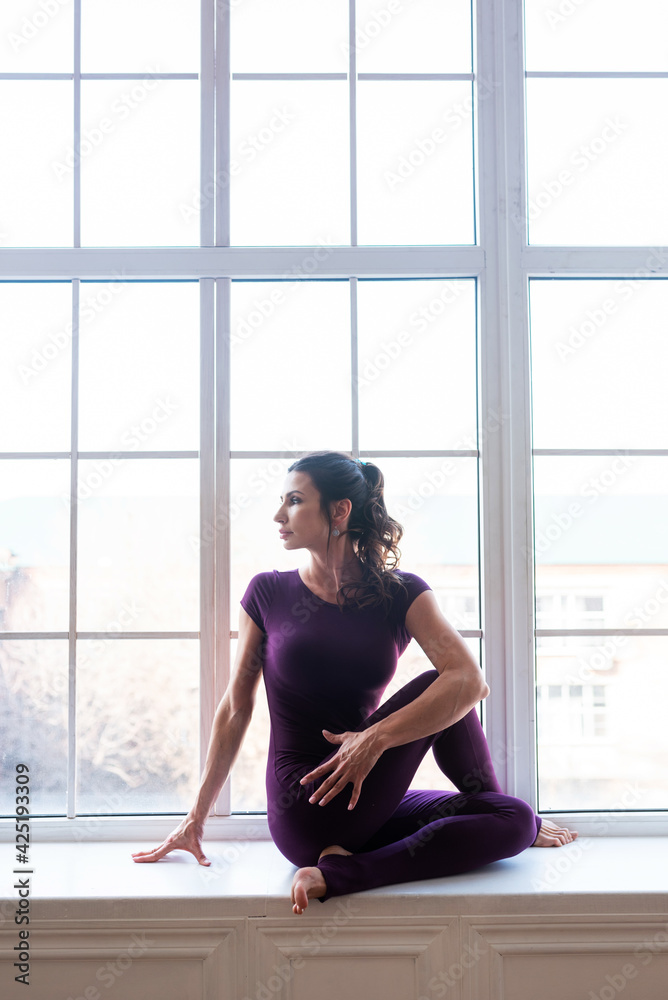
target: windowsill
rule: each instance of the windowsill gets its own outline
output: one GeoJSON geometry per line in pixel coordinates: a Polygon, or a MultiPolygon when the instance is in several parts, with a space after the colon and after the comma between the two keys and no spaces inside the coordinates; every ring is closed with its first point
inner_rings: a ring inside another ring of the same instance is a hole
{"type": "MultiPolygon", "coordinates": [[[[211,917],[292,917],[288,896],[295,869],[270,841],[205,841],[204,847],[212,867],[198,866],[194,859],[180,851],[155,864],[135,864],[130,852],[155,846],[152,840],[73,843],[34,843],[30,855],[31,913],[40,920],[119,919],[149,917],[196,919],[211,917]]],[[[668,841],[666,837],[583,838],[560,849],[528,849],[520,855],[462,875],[388,886],[354,895],[356,915],[410,916],[486,914],[663,913],[668,892],[668,868],[665,863],[668,841]]],[[[15,850],[11,843],[0,844],[0,858],[5,900],[16,901],[15,877],[15,850]]],[[[338,902],[335,897],[326,904],[314,903],[311,916],[320,917],[338,902]]]]}

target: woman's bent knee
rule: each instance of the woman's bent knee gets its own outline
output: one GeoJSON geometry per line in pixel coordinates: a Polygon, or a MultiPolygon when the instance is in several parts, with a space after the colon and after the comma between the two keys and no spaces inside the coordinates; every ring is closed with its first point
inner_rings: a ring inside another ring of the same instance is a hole
{"type": "Polygon", "coordinates": [[[536,816],[531,806],[523,800],[512,796],[504,796],[508,801],[508,809],[514,828],[516,844],[516,853],[519,853],[532,845],[537,837],[536,824],[536,816]]]}

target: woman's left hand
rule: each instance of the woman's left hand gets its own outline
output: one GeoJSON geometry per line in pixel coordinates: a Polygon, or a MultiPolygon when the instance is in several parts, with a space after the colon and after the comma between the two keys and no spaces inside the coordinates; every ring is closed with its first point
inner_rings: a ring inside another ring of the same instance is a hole
{"type": "Polygon", "coordinates": [[[337,735],[323,729],[323,734],[331,743],[340,744],[340,749],[333,757],[304,776],[299,783],[305,784],[331,772],[330,776],[318,787],[309,800],[313,804],[325,805],[330,801],[352,781],[353,789],[348,809],[353,809],[359,798],[362,783],[384,751],[377,736],[372,727],[361,732],[344,732],[337,735]]]}

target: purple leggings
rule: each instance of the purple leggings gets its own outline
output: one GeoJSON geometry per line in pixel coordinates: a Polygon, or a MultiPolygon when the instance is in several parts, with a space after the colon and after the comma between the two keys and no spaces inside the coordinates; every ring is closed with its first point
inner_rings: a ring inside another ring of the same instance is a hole
{"type": "MultiPolygon", "coordinates": [[[[495,775],[489,749],[476,712],[473,708],[463,719],[440,732],[385,751],[363,782],[359,800],[352,811],[347,808],[353,786],[349,785],[324,807],[307,801],[324,779],[301,786],[297,774],[294,785],[279,784],[274,775],[268,782],[269,824],[272,836],[281,853],[299,867],[318,865],[328,886],[323,902],[330,897],[395,883],[459,874],[520,853],[535,841],[541,821],[525,801],[502,793],[495,775]],[[439,767],[459,792],[407,790],[419,765],[430,747],[439,767]],[[319,851],[335,843],[354,853],[350,856],[328,855],[318,862],[319,851]]],[[[412,679],[357,728],[361,731],[417,698],[438,676],[437,670],[429,670],[412,679]]],[[[306,763],[302,775],[317,765],[306,763]]],[[[324,760],[336,754],[337,747],[324,760]]]]}

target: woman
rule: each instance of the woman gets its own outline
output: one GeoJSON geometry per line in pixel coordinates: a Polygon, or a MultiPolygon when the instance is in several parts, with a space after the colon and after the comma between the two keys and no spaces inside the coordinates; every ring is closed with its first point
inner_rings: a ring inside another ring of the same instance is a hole
{"type": "Polygon", "coordinates": [[[285,549],[308,549],[311,561],[299,570],[260,573],[252,579],[242,599],[235,673],[217,710],[198,796],[188,816],[158,849],[132,854],[136,862],[154,862],[176,848],[190,851],[202,865],[208,865],[201,843],[205,821],[239,751],[251,717],[260,674],[264,675],[271,720],[267,784],[269,829],[279,850],[298,867],[292,886],[293,912],[301,915],[310,901],[387,884],[464,872],[519,853],[530,846],[560,846],[578,835],[537,817],[524,801],[501,793],[475,707],[490,691],[465,643],[445,619],[428,584],[414,574],[396,569],[402,527],[387,514],[379,468],[333,451],[305,455],[290,466],[276,520],[285,549]],[[433,664],[377,708],[410,637],[415,638],[433,664]],[[440,768],[460,792],[407,791],[419,764],[430,747],[440,768]]]}

